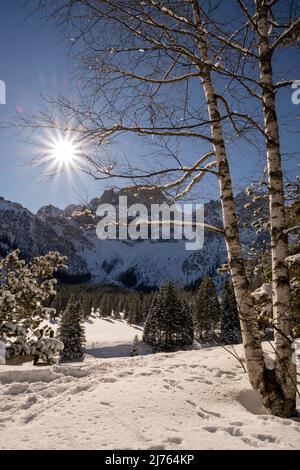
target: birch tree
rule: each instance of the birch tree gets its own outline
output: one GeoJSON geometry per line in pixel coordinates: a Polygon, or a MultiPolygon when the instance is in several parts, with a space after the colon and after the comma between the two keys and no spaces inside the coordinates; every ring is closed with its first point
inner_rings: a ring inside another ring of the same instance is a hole
{"type": "Polygon", "coordinates": [[[281,71],[282,79],[276,83],[273,71],[274,56],[288,47],[295,47],[300,36],[300,30],[299,5],[293,1],[274,1],[258,0],[245,2],[237,0],[237,4],[245,18],[244,28],[240,26],[229,33],[223,32],[218,36],[218,40],[233,53],[244,48],[245,54],[241,61],[236,60],[232,67],[227,61],[228,68],[222,67],[221,73],[225,73],[232,77],[234,81],[242,85],[249,96],[259,102],[262,110],[264,134],[266,150],[269,204],[269,225],[270,229],[272,276],[272,314],[275,333],[275,372],[278,381],[282,387],[287,408],[295,406],[296,385],[297,381],[296,366],[293,362],[292,337],[292,331],[293,327],[291,293],[288,264],[286,260],[288,253],[288,235],[284,194],[284,186],[276,95],[279,90],[292,84],[288,71],[281,71]],[[252,71],[257,67],[259,71],[259,77],[252,71]]]}
{"type": "MultiPolygon", "coordinates": [[[[79,142],[87,144],[89,149],[84,155],[84,165],[80,168],[96,179],[125,178],[173,193],[174,200],[185,197],[198,188],[205,175],[214,175],[218,179],[223,219],[222,232],[225,238],[231,275],[237,302],[248,374],[251,385],[259,395],[268,413],[288,418],[295,413],[295,386],[292,391],[286,375],[267,368],[264,359],[261,337],[249,285],[241,243],[228,155],[230,139],[241,136],[254,129],[266,138],[266,131],[251,115],[233,109],[227,92],[228,84],[235,80],[243,90],[251,93],[252,78],[245,79],[235,71],[238,67],[227,70],[220,63],[228,61],[227,50],[233,50],[239,65],[242,57],[256,58],[252,51],[234,39],[247,34],[253,20],[248,18],[238,31],[228,38],[228,34],[220,34],[218,21],[211,21],[219,7],[219,3],[190,0],[183,2],[147,0],[141,1],[101,0],[58,0],[51,3],[40,1],[38,7],[44,7],[47,17],[55,18],[63,27],[73,45],[73,52],[78,64],[80,90],[76,101],[60,98],[51,102],[51,110],[24,118],[23,125],[32,129],[49,128],[75,134],[79,142]],[[130,134],[148,139],[165,151],[156,159],[152,153],[150,164],[145,165],[144,161],[107,161],[103,149],[111,142],[124,134],[130,134]],[[185,161],[179,151],[187,139],[194,141],[199,152],[192,163],[185,161]],[[52,113],[53,107],[58,110],[59,115],[52,113]]],[[[287,350],[282,338],[278,344],[282,351],[287,350]]],[[[283,246],[281,241],[277,250],[282,258],[283,246]]],[[[273,149],[270,157],[273,163],[277,158],[273,149]]],[[[223,30],[229,31],[230,17],[223,30]]],[[[288,287],[283,285],[282,289],[288,296],[288,287]]],[[[278,176],[274,175],[274,184],[278,185],[278,176]]],[[[274,235],[278,228],[278,222],[274,223],[274,235]]],[[[273,122],[273,113],[266,119],[273,122]]],[[[269,126],[270,133],[274,132],[274,126],[269,126]]],[[[260,84],[258,80],[254,80],[255,86],[260,84]]]]}
{"type": "Polygon", "coordinates": [[[300,33],[300,23],[299,18],[286,30],[281,33],[272,44],[270,37],[272,29],[269,19],[271,19],[271,4],[261,0],[256,0],[256,12],[257,18],[256,27],[259,49],[259,61],[263,106],[264,121],[266,134],[267,162],[268,172],[269,196],[270,225],[272,268],[272,292],[273,316],[275,327],[276,360],[275,369],[284,390],[286,401],[293,403],[295,399],[295,383],[297,383],[296,366],[292,360],[292,354],[291,339],[292,335],[291,306],[291,296],[288,265],[286,261],[288,254],[288,237],[285,210],[283,177],[282,172],[279,129],[277,115],[275,95],[275,85],[273,79],[272,68],[273,54],[275,50],[282,42],[288,38],[297,27],[300,33]]]}

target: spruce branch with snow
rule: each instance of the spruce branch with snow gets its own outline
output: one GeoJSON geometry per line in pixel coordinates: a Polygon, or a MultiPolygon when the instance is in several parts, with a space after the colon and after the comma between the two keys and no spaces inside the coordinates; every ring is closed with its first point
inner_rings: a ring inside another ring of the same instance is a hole
{"type": "Polygon", "coordinates": [[[54,310],[46,307],[42,304],[51,296],[54,296],[56,292],[54,288],[57,281],[53,276],[58,269],[66,268],[66,257],[62,257],[58,252],[51,252],[43,256],[36,257],[29,264],[20,259],[20,250],[15,250],[0,261],[0,279],[1,283],[0,294],[0,339],[6,343],[6,353],[8,358],[20,355],[35,355],[44,360],[53,361],[60,345],[57,341],[50,337],[51,328],[47,321],[54,310]]]}

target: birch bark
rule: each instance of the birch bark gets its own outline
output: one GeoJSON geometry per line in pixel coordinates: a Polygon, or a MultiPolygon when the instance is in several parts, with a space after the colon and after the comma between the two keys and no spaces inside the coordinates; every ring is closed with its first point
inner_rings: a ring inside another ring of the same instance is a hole
{"type": "Polygon", "coordinates": [[[296,367],[292,360],[292,352],[290,338],[291,336],[291,298],[289,276],[289,269],[286,260],[288,256],[288,236],[285,231],[286,225],[284,194],[284,188],[282,170],[278,121],[276,110],[276,101],[273,82],[272,59],[273,54],[269,39],[268,8],[263,1],[257,0],[257,30],[259,50],[259,57],[260,75],[262,90],[264,120],[265,124],[269,194],[270,227],[272,268],[272,293],[273,317],[275,328],[276,370],[277,378],[283,389],[286,401],[286,406],[292,415],[296,408],[296,367]]]}
{"type": "MultiPolygon", "coordinates": [[[[265,364],[262,346],[262,342],[245,267],[245,263],[242,250],[231,177],[223,134],[219,108],[211,73],[207,39],[204,35],[201,19],[201,12],[199,7],[198,0],[191,0],[192,2],[195,24],[199,31],[198,46],[202,61],[207,65],[201,67],[200,73],[207,104],[209,117],[212,122],[211,131],[216,158],[223,218],[226,244],[229,264],[238,308],[248,376],[253,389],[258,393],[267,411],[277,416],[288,417],[295,412],[295,403],[289,401],[287,392],[291,392],[289,383],[286,375],[278,374],[276,370],[267,369],[265,364]]],[[[279,343],[283,345],[282,336],[279,343]]]]}

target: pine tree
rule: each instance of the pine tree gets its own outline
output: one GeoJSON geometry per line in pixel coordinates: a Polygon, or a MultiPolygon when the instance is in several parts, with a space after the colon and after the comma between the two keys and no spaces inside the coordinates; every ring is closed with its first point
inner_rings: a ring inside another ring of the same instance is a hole
{"type": "Polygon", "coordinates": [[[112,308],[110,296],[109,294],[105,294],[107,295],[103,295],[101,304],[100,311],[101,317],[107,317],[111,316],[112,310],[112,308]]]}
{"type": "Polygon", "coordinates": [[[221,310],[221,326],[220,339],[221,343],[226,344],[237,344],[241,343],[241,337],[240,322],[239,322],[237,306],[233,288],[231,284],[227,280],[224,284],[222,289],[220,306],[221,310]]]}
{"type": "Polygon", "coordinates": [[[193,309],[193,317],[196,339],[202,342],[211,342],[216,338],[214,333],[220,320],[220,307],[214,282],[208,275],[201,283],[195,298],[193,309]]]}
{"type": "Polygon", "coordinates": [[[139,348],[139,340],[137,335],[135,335],[133,340],[131,352],[131,356],[138,356],[140,355],[139,348]]]}
{"type": "Polygon", "coordinates": [[[81,302],[82,308],[84,314],[84,318],[88,318],[91,314],[92,306],[93,308],[93,303],[92,298],[90,292],[86,291],[83,291],[81,302]]]}
{"type": "Polygon", "coordinates": [[[136,296],[135,303],[135,324],[141,324],[143,321],[143,305],[139,296],[136,296]]]}
{"type": "Polygon", "coordinates": [[[119,320],[120,318],[120,310],[119,312],[118,308],[117,308],[113,310],[113,317],[115,320],[119,320]]]}
{"type": "Polygon", "coordinates": [[[187,302],[183,301],[182,327],[180,334],[179,340],[182,346],[183,348],[192,344],[194,340],[194,328],[192,314],[191,309],[187,302]]]}
{"type": "Polygon", "coordinates": [[[141,301],[138,295],[136,294],[130,294],[129,298],[126,311],[127,315],[126,314],[127,321],[130,325],[142,323],[143,319],[143,310],[141,301]]]}
{"type": "Polygon", "coordinates": [[[178,294],[174,285],[170,282],[166,287],[161,288],[154,297],[146,322],[144,330],[143,341],[151,346],[154,351],[173,351],[177,349],[184,348],[192,344],[193,340],[193,328],[192,319],[188,308],[186,304],[182,302],[178,294]]]}
{"type": "Polygon", "coordinates": [[[45,255],[34,258],[30,264],[20,259],[20,250],[15,250],[0,261],[0,339],[6,344],[6,357],[10,358],[21,355],[37,355],[45,361],[54,362],[61,343],[50,336],[52,329],[46,320],[55,315],[55,310],[44,306],[45,301],[57,294],[54,288],[57,282],[52,275],[60,268],[64,268],[67,259],[56,252],[51,252],[45,255]]]}
{"type": "Polygon", "coordinates": [[[94,310],[96,313],[96,314],[100,316],[101,308],[102,304],[102,300],[103,294],[102,292],[97,290],[93,299],[93,304],[94,310]]]}
{"type": "Polygon", "coordinates": [[[143,338],[144,343],[145,343],[152,347],[153,351],[157,351],[160,349],[161,341],[161,326],[162,306],[161,302],[162,292],[160,291],[154,295],[146,320],[144,329],[143,338]]]}
{"type": "Polygon", "coordinates": [[[84,313],[81,304],[73,298],[71,298],[68,303],[67,307],[62,316],[58,332],[58,338],[64,343],[64,348],[61,352],[61,360],[83,360],[85,349],[84,344],[85,346],[84,313]]]}
{"type": "Polygon", "coordinates": [[[54,309],[55,309],[57,315],[59,315],[63,312],[66,307],[67,299],[66,293],[66,289],[63,290],[63,292],[61,292],[61,288],[59,288],[56,294],[52,300],[51,299],[50,307],[54,309]]]}
{"type": "Polygon", "coordinates": [[[163,318],[164,340],[164,349],[167,351],[171,351],[175,349],[180,345],[182,323],[184,310],[183,305],[177,294],[175,287],[170,281],[163,291],[163,318]]]}
{"type": "Polygon", "coordinates": [[[142,307],[142,314],[143,316],[142,321],[145,322],[148,316],[150,310],[154,295],[156,295],[151,293],[143,296],[142,307]]]}
{"type": "Polygon", "coordinates": [[[131,295],[130,295],[127,301],[126,314],[126,319],[128,324],[131,325],[135,323],[136,310],[135,307],[135,299],[133,294],[131,295]]]}

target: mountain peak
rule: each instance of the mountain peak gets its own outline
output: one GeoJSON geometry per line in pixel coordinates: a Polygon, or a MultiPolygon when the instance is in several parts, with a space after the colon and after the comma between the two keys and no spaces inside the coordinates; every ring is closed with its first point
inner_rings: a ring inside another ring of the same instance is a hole
{"type": "Polygon", "coordinates": [[[39,219],[45,221],[50,218],[52,219],[54,218],[58,218],[63,216],[64,212],[60,209],[50,204],[51,205],[47,205],[43,206],[37,211],[36,216],[39,219]]]}
{"type": "MultiPolygon", "coordinates": [[[[40,208],[35,216],[21,205],[0,199],[0,255],[4,256],[18,246],[27,260],[50,251],[57,251],[68,257],[69,274],[74,275],[90,274],[93,282],[122,284],[133,287],[132,280],[136,281],[134,287],[142,286],[158,286],[170,280],[187,285],[209,274],[220,282],[217,272],[218,267],[227,261],[224,239],[213,232],[206,233],[202,250],[192,252],[185,249],[185,240],[148,240],[99,240],[95,232],[98,219],[94,216],[98,206],[103,203],[118,206],[119,196],[127,196],[127,206],[138,203],[144,204],[149,211],[154,203],[158,204],[167,203],[168,199],[162,191],[143,186],[136,186],[117,190],[106,189],[101,196],[93,198],[88,204],[72,204],[62,210],[50,204],[40,208]]],[[[205,219],[207,223],[217,226],[222,226],[220,201],[211,201],[205,204],[205,219]]],[[[248,253],[255,234],[251,229],[242,229],[241,235],[248,253]]],[[[238,215],[245,214],[241,198],[238,199],[238,215]]]]}

